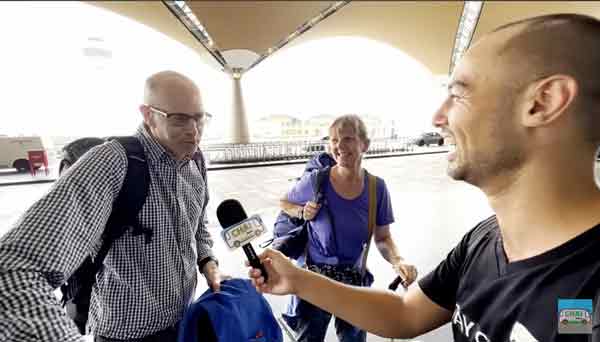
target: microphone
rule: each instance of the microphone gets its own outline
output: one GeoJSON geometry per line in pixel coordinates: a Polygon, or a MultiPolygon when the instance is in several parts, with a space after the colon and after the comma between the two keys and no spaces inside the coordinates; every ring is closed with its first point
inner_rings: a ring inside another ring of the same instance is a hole
{"type": "Polygon", "coordinates": [[[231,250],[237,248],[241,245],[251,266],[254,268],[260,269],[266,283],[268,279],[268,275],[264,266],[261,262],[251,244],[250,241],[264,232],[265,228],[259,216],[255,215],[249,218],[246,213],[240,202],[234,199],[228,199],[221,202],[217,208],[217,217],[220,224],[224,230],[221,235],[231,250]]]}
{"type": "Polygon", "coordinates": [[[400,276],[397,276],[395,280],[388,286],[388,289],[395,291],[401,283],[405,289],[407,288],[405,280],[400,276]]]}

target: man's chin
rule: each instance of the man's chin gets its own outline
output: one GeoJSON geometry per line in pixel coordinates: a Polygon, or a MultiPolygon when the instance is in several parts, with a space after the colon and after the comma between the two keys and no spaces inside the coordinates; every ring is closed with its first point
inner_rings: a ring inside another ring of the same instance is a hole
{"type": "Polygon", "coordinates": [[[192,149],[188,150],[186,154],[191,158],[192,158],[197,151],[196,147],[195,149],[192,149]]]}
{"type": "Polygon", "coordinates": [[[196,143],[187,142],[183,143],[185,149],[189,151],[195,152],[198,148],[198,144],[196,143]]]}
{"type": "Polygon", "coordinates": [[[197,148],[191,149],[193,148],[187,148],[189,149],[182,150],[182,154],[186,156],[186,157],[191,159],[194,155],[197,150],[197,148]]]}
{"type": "Polygon", "coordinates": [[[451,178],[455,180],[460,181],[464,180],[464,172],[459,168],[454,165],[450,164],[449,164],[447,168],[447,175],[451,178]]]}

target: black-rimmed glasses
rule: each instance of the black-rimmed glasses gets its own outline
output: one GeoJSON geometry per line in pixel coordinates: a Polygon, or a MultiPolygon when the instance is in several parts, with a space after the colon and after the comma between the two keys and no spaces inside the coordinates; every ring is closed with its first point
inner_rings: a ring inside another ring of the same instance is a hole
{"type": "Polygon", "coordinates": [[[151,111],[160,115],[164,116],[169,124],[175,127],[185,127],[192,121],[196,126],[201,127],[205,126],[209,122],[212,117],[211,113],[205,112],[200,112],[195,114],[179,113],[170,113],[152,106],[148,105],[148,107],[151,111]]]}

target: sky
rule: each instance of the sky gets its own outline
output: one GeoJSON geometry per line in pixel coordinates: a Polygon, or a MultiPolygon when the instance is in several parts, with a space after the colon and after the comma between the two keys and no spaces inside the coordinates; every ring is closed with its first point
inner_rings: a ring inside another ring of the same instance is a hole
{"type": "Polygon", "coordinates": [[[401,121],[404,132],[419,132],[431,129],[431,117],[433,112],[440,103],[444,93],[439,85],[439,79],[420,63],[400,50],[384,43],[361,37],[349,36],[342,36],[311,41],[277,52],[246,74],[244,80],[246,104],[254,113],[291,114],[299,118],[305,118],[319,114],[342,114],[346,113],[367,114],[401,121]]]}
{"type": "MultiPolygon", "coordinates": [[[[77,136],[102,136],[132,133],[142,119],[137,109],[142,100],[143,82],[149,74],[166,69],[182,72],[197,82],[202,90],[206,109],[215,115],[208,136],[223,136],[230,114],[232,84],[229,76],[203,63],[194,51],[146,26],[106,10],[79,2],[0,2],[0,42],[3,51],[0,66],[0,93],[2,97],[0,133],[10,135],[27,134],[77,136]],[[94,59],[83,55],[83,47],[105,48],[113,52],[110,61],[94,59]],[[102,42],[90,42],[89,37],[100,37],[102,42]]],[[[336,114],[349,113],[368,114],[400,120],[407,133],[430,130],[430,116],[443,96],[434,76],[424,66],[394,47],[360,37],[333,37],[305,43],[278,51],[245,75],[242,80],[246,111],[250,126],[259,118],[272,114],[288,114],[304,119],[320,114],[336,114]]]]}
{"type": "Polygon", "coordinates": [[[202,63],[194,52],[166,36],[132,20],[84,3],[72,2],[44,2],[12,3],[0,2],[0,42],[3,46],[0,67],[0,94],[3,94],[1,134],[100,135],[131,134],[142,120],[137,108],[142,103],[143,83],[146,77],[155,72],[167,69],[178,71],[190,76],[202,87],[208,112],[223,112],[222,105],[230,87],[230,83],[226,75],[202,63]],[[109,62],[95,60],[83,54],[83,47],[97,47],[110,49],[113,56],[109,62]],[[88,37],[101,37],[104,42],[89,42],[88,37]]]}

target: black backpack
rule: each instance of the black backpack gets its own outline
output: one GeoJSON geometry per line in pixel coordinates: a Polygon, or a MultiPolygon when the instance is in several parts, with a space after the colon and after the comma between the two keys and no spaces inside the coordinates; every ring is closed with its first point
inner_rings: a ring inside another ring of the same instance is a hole
{"type": "MultiPolygon", "coordinates": [[[[127,230],[131,230],[134,235],[145,234],[145,243],[150,243],[152,238],[152,230],[144,228],[138,221],[137,217],[147,197],[150,180],[150,175],[143,147],[138,139],[132,136],[126,137],[116,137],[110,138],[119,142],[125,149],[128,161],[126,176],[117,198],[113,203],[112,211],[102,235],[102,244],[95,258],[88,256],[64,284],[60,288],[62,295],[62,304],[68,315],[75,323],[81,334],[85,336],[85,327],[87,322],[92,288],[96,280],[96,275],[102,266],[104,260],[113,242],[122,236],[127,230]]],[[[88,144],[85,151],[78,151],[75,160],[71,159],[67,161],[72,164],[90,148],[106,140],[98,139],[96,144],[88,144]]]]}

